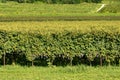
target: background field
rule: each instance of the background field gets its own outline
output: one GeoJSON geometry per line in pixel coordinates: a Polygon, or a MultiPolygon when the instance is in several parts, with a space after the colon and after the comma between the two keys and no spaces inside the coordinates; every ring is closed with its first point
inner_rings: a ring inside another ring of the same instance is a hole
{"type": "Polygon", "coordinates": [[[110,3],[108,0],[107,2],[99,3],[97,4],[93,3],[89,3],[73,4],[48,4],[37,2],[32,4],[30,3],[22,3],[22,4],[15,2],[0,3],[0,17],[19,17],[23,16],[36,17],[34,16],[38,17],[42,16],[43,18],[43,16],[47,17],[52,16],[120,16],[119,5],[118,5],[120,2],[118,1],[119,2],[110,3]],[[98,10],[103,3],[104,5],[104,3],[108,5],[106,9],[101,12],[103,13],[96,12],[97,10],[97,8],[98,10]]]}
{"type": "Polygon", "coordinates": [[[31,4],[29,3],[25,3],[21,4],[16,2],[10,2],[6,3],[0,3],[0,16],[15,16],[13,17],[18,16],[43,16],[41,17],[46,16],[79,16],[87,14],[88,15],[92,15],[90,14],[96,12],[96,10],[102,5],[98,4],[91,4],[93,3],[89,4],[88,3],[80,4],[75,4],[77,5],[73,4],[52,4],[36,3],[31,4]]]}

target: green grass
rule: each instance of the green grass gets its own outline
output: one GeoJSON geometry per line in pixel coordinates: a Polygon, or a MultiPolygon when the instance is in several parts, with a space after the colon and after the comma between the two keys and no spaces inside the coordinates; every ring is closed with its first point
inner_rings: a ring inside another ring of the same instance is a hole
{"type": "Polygon", "coordinates": [[[63,67],[26,67],[14,66],[10,66],[0,67],[0,79],[3,80],[119,80],[120,78],[120,67],[115,67],[111,66],[107,67],[103,66],[105,67],[93,67],[85,66],[81,65],[83,66],[77,66],[69,67],[71,66],[63,67]]]}
{"type": "Polygon", "coordinates": [[[97,10],[101,5],[101,4],[90,3],[74,4],[47,4],[38,2],[34,3],[20,3],[22,4],[15,2],[8,2],[6,3],[0,3],[0,17],[17,17],[26,16],[31,17],[35,16],[39,17],[38,16],[40,17],[43,16],[41,17],[46,16],[44,17],[48,16],[46,17],[53,16],[119,16],[120,14],[120,13],[98,13],[96,12],[97,10]]]}
{"type": "Polygon", "coordinates": [[[25,3],[21,4],[14,2],[10,2],[6,3],[0,3],[0,16],[77,16],[84,15],[84,13],[90,14],[95,12],[97,9],[98,7],[99,9],[100,5],[94,4],[86,4],[88,3],[80,4],[75,4],[77,5],[73,4],[74,5],[70,4],[72,5],[68,4],[51,4],[35,3],[31,4],[29,3],[25,3]]]}

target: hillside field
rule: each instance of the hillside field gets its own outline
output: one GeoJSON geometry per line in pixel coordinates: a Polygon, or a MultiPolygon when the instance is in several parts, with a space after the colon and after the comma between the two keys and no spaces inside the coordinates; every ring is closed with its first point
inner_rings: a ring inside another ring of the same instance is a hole
{"type": "Polygon", "coordinates": [[[111,3],[111,4],[107,2],[99,3],[97,4],[93,3],[89,3],[73,4],[47,4],[38,2],[34,3],[22,3],[22,4],[15,2],[8,2],[6,3],[0,3],[0,17],[44,17],[59,16],[69,16],[67,17],[74,16],[120,16],[119,5],[120,2],[111,3]],[[101,6],[103,4],[107,4],[107,5],[103,11],[99,13],[100,12],[96,12],[101,6]]]}
{"type": "MultiPolygon", "coordinates": [[[[16,1],[22,1],[22,0],[8,1],[10,0],[0,0],[0,80],[120,80],[120,8],[119,3],[120,5],[120,0],[104,0],[100,3],[91,3],[84,2],[77,4],[59,4],[61,3],[51,4],[42,2],[35,0],[28,0],[29,1],[36,1],[33,3],[19,3],[16,1]],[[97,11],[104,3],[105,7],[98,12],[97,11]]],[[[47,0],[45,1],[51,1],[47,0]]],[[[57,1],[63,1],[59,0],[57,1]]],[[[24,0],[23,1],[28,1],[24,0]]]]}
{"type": "Polygon", "coordinates": [[[11,17],[26,16],[30,16],[28,17],[33,16],[33,17],[36,16],[43,16],[41,17],[46,16],[77,16],[84,15],[84,13],[89,14],[87,15],[92,15],[90,14],[96,12],[96,10],[102,5],[98,4],[99,5],[92,3],[94,4],[90,3],[92,4],[84,3],[86,4],[75,4],[77,5],[73,4],[51,4],[35,3],[31,4],[29,3],[25,3],[21,4],[14,2],[9,2],[7,3],[0,3],[0,16],[5,16],[3,17],[9,16],[9,17],[13,16],[11,17]]]}

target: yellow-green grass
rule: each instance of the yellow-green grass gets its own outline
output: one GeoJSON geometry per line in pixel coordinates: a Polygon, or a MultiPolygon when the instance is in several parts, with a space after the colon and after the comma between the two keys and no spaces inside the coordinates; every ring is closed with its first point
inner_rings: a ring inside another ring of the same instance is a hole
{"type": "Polygon", "coordinates": [[[30,21],[23,22],[17,21],[19,22],[0,22],[0,30],[12,31],[23,32],[32,32],[30,33],[39,32],[43,34],[49,33],[53,33],[60,32],[67,30],[65,31],[71,31],[75,32],[79,31],[83,32],[87,33],[85,32],[90,32],[92,30],[103,30],[109,32],[115,32],[113,31],[117,32],[116,31],[120,32],[120,21],[42,21],[44,22],[30,21]]]}
{"type": "Polygon", "coordinates": [[[85,66],[81,65],[83,66],[77,66],[69,67],[71,66],[63,67],[28,67],[14,66],[10,66],[0,67],[0,79],[3,80],[119,80],[120,78],[120,67],[111,66],[107,67],[93,67],[85,66]]]}
{"type": "Polygon", "coordinates": [[[34,3],[22,3],[22,4],[15,2],[8,2],[6,3],[0,3],[0,17],[19,17],[23,16],[26,17],[24,16],[31,17],[41,17],[46,16],[44,17],[55,16],[118,16],[120,15],[119,11],[118,13],[98,13],[96,12],[98,8],[99,9],[102,4],[102,3],[97,4],[93,3],[89,3],[73,4],[47,4],[38,2],[34,3]]]}
{"type": "MultiPolygon", "coordinates": [[[[38,2],[32,3],[22,3],[22,4],[15,2],[8,1],[7,3],[0,3],[0,17],[26,17],[26,16],[29,17],[44,17],[59,16],[120,16],[120,12],[119,11],[115,13],[109,12],[107,14],[107,10],[105,13],[99,13],[95,12],[98,10],[96,9],[99,9],[101,5],[105,3],[105,4],[109,4],[109,1],[105,2],[107,1],[103,1],[103,3],[96,4],[94,3],[89,3],[73,4],[47,4],[38,2]]],[[[115,5],[117,4],[113,4],[111,5],[115,5]]],[[[118,3],[119,5],[119,2],[118,3]]],[[[118,8],[119,10],[119,7],[118,8]]]]}
{"type": "Polygon", "coordinates": [[[80,4],[52,4],[38,3],[40,2],[34,3],[25,3],[21,4],[16,2],[9,2],[5,3],[0,3],[0,16],[15,16],[13,17],[18,16],[77,16],[84,15],[84,13],[86,13],[90,15],[92,13],[96,12],[96,10],[102,5],[92,3],[90,4],[86,3],[80,4]]]}

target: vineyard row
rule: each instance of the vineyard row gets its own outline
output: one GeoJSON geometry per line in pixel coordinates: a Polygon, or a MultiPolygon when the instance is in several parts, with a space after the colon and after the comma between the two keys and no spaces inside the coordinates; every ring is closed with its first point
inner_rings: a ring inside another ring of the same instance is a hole
{"type": "Polygon", "coordinates": [[[76,32],[68,31],[64,31],[60,33],[55,32],[57,33],[41,34],[36,32],[34,33],[27,32],[25,33],[12,31],[8,31],[0,30],[0,55],[1,59],[0,60],[2,65],[9,64],[14,64],[31,65],[29,64],[36,65],[76,65],[80,64],[97,65],[114,65],[119,64],[120,60],[120,33],[116,31],[112,32],[107,32],[103,30],[91,30],[91,32],[85,33],[79,32],[81,31],[76,32]]]}

